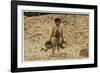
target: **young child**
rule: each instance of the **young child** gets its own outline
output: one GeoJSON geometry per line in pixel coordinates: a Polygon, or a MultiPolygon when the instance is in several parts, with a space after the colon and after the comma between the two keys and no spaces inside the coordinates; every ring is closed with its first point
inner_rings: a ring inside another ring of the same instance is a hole
{"type": "Polygon", "coordinates": [[[54,57],[54,52],[57,48],[57,51],[59,51],[61,47],[61,45],[64,41],[63,34],[63,30],[61,26],[61,19],[60,18],[56,18],[55,21],[56,26],[52,28],[52,32],[50,37],[50,41],[51,41],[53,46],[52,49],[52,54],[54,57]]]}

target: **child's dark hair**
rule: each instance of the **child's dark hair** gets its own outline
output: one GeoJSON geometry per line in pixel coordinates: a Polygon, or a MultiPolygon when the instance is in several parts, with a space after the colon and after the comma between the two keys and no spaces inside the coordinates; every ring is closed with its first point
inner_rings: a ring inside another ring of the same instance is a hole
{"type": "Polygon", "coordinates": [[[56,18],[55,21],[56,23],[57,21],[61,22],[61,19],[60,18],[56,18]]]}

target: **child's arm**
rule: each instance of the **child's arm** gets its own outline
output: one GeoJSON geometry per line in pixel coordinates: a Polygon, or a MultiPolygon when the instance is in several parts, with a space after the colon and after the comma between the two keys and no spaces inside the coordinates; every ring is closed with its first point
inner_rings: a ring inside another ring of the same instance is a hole
{"type": "Polygon", "coordinates": [[[61,32],[62,42],[64,42],[63,31],[63,29],[61,29],[61,32]]]}
{"type": "Polygon", "coordinates": [[[50,38],[50,42],[51,40],[51,39],[53,36],[54,32],[54,28],[53,27],[52,32],[50,38]]]}

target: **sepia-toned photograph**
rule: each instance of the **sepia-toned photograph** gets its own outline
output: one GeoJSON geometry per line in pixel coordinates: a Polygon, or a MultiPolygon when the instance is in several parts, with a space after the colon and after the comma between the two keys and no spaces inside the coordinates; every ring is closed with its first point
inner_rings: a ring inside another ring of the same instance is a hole
{"type": "Polygon", "coordinates": [[[24,36],[24,43],[23,41],[24,47],[24,61],[32,61],[49,60],[53,60],[76,59],[85,59],[89,57],[89,50],[88,46],[89,42],[89,15],[87,14],[83,14],[65,13],[61,13],[39,12],[27,11],[23,11],[23,24],[24,32],[23,38],[24,36]]]}
{"type": "Polygon", "coordinates": [[[17,72],[36,71],[54,70],[67,69],[86,68],[97,67],[97,39],[98,41],[97,34],[97,6],[95,5],[89,5],[75,4],[55,3],[44,2],[24,1],[11,1],[11,72],[17,72]]]}

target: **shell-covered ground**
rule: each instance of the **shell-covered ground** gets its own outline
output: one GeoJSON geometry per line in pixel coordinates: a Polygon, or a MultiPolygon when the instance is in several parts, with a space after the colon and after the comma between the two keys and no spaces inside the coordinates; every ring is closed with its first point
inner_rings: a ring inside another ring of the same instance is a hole
{"type": "Polygon", "coordinates": [[[88,25],[89,17],[88,15],[72,14],[48,14],[44,15],[34,16],[28,17],[30,16],[24,16],[24,60],[27,61],[42,60],[46,60],[63,59],[75,59],[88,58],[88,44],[89,30],[88,25]],[[55,24],[54,19],[56,18],[60,18],[62,22],[63,28],[63,32],[64,40],[65,40],[67,44],[66,48],[62,49],[61,48],[59,52],[57,51],[55,51],[55,55],[54,56],[50,56],[52,53],[52,48],[45,52],[46,51],[41,51],[41,47],[42,48],[46,49],[45,44],[45,42],[49,40],[51,34],[52,28],[55,24]]]}

